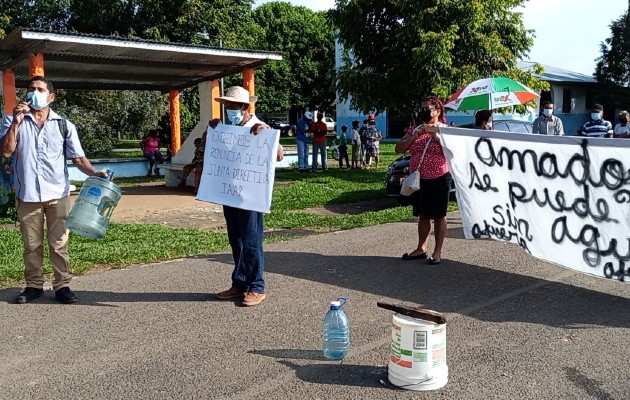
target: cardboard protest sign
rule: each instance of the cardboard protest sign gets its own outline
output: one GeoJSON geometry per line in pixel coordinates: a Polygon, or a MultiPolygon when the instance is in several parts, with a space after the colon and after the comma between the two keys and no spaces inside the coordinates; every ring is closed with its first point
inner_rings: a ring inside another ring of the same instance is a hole
{"type": "Polygon", "coordinates": [[[199,200],[260,212],[269,212],[271,205],[272,194],[275,175],[275,164],[279,140],[279,131],[272,129],[262,129],[258,135],[250,134],[250,127],[245,127],[219,124],[215,129],[208,128],[205,149],[203,171],[197,196],[199,200]]]}
{"type": "Polygon", "coordinates": [[[470,129],[440,128],[443,148],[456,184],[458,202],[463,221],[465,237],[469,239],[487,237],[517,244],[534,256],[587,274],[629,282],[630,275],[630,141],[599,138],[567,137],[486,131],[470,129]]]}

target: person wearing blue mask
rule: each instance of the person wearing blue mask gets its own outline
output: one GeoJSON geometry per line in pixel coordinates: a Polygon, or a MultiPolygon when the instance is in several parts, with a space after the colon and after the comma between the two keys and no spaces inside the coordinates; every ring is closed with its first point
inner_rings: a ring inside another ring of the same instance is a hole
{"type": "MultiPolygon", "coordinates": [[[[229,243],[231,247],[235,266],[231,276],[233,285],[229,289],[215,294],[219,300],[242,299],[242,306],[254,306],[259,304],[268,297],[265,290],[263,242],[264,238],[263,213],[224,205],[223,210],[226,223],[229,243]]],[[[224,105],[229,123],[250,128],[250,132],[255,135],[262,129],[270,128],[267,124],[263,123],[253,114],[248,111],[250,104],[256,102],[258,98],[249,94],[248,90],[240,86],[234,86],[227,89],[225,96],[219,97],[216,100],[224,105]]],[[[283,147],[279,144],[276,159],[280,162],[283,158],[283,147]]],[[[214,128],[222,121],[214,119],[209,122],[210,127],[214,128]]]]}
{"type": "Polygon", "coordinates": [[[41,76],[35,76],[29,80],[26,100],[15,107],[12,114],[5,115],[0,132],[0,149],[3,157],[14,155],[15,186],[16,206],[24,248],[23,258],[26,288],[14,301],[19,304],[27,303],[42,296],[45,277],[43,273],[44,249],[44,232],[46,227],[50,260],[54,273],[52,285],[57,300],[62,303],[74,303],[79,299],[70,289],[71,274],[69,268],[68,231],[64,225],[70,210],[70,183],[65,159],[69,157],[79,170],[89,176],[107,177],[107,172],[96,170],[85,156],[74,124],[60,116],[49,107],[56,97],[52,83],[41,76]]]}
{"type": "Polygon", "coordinates": [[[554,108],[554,104],[550,101],[546,101],[542,103],[543,109],[542,115],[537,118],[533,123],[532,129],[534,134],[553,135],[557,135],[561,136],[564,135],[563,126],[561,119],[553,115],[554,108]]]}
{"type": "Polygon", "coordinates": [[[590,116],[590,120],[585,123],[581,128],[578,135],[589,137],[612,137],[613,132],[613,128],[612,123],[604,119],[603,120],[604,113],[602,104],[594,104],[592,108],[590,116]]]}

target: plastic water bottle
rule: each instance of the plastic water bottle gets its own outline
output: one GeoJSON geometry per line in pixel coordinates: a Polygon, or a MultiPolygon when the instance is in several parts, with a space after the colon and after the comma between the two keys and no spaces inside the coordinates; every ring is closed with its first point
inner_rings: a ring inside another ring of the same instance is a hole
{"type": "Polygon", "coordinates": [[[323,330],[323,353],[326,358],[334,360],[341,360],[347,355],[350,344],[350,333],[349,322],[347,316],[342,308],[346,304],[347,298],[340,298],[336,301],[332,301],[329,309],[324,319],[323,330]]]}

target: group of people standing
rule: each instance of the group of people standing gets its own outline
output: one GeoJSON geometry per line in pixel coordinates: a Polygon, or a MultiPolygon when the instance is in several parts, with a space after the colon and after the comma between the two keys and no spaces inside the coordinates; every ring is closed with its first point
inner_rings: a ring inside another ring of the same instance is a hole
{"type": "MultiPolygon", "coordinates": [[[[46,280],[43,270],[45,236],[47,235],[49,258],[53,268],[54,276],[52,283],[55,298],[60,302],[68,304],[78,302],[78,297],[70,288],[71,274],[69,266],[68,240],[69,236],[65,223],[70,211],[70,183],[66,165],[66,158],[70,158],[80,171],[89,176],[108,177],[107,173],[96,169],[85,156],[75,125],[53,111],[50,106],[56,98],[53,84],[42,76],[36,76],[29,81],[26,99],[18,104],[3,120],[0,130],[0,155],[6,158],[13,157],[14,163],[16,205],[23,245],[25,289],[14,299],[17,304],[28,303],[44,295],[43,286],[46,280]],[[62,126],[66,126],[67,134],[63,133],[62,126]]],[[[240,300],[242,306],[256,306],[267,298],[264,276],[264,263],[263,244],[264,238],[263,213],[224,205],[223,210],[226,222],[228,238],[234,261],[230,288],[216,294],[219,300],[240,300]]],[[[257,96],[250,96],[247,90],[239,86],[233,86],[227,90],[226,95],[216,99],[225,106],[228,123],[248,128],[252,135],[258,134],[261,129],[270,128],[248,111],[250,104],[257,101],[257,96]]],[[[145,145],[151,147],[147,153],[159,151],[159,141],[153,133],[145,145]]],[[[276,159],[283,160],[283,147],[278,146],[276,159]]],[[[215,118],[208,123],[211,128],[216,127],[220,120],[215,118]]],[[[198,150],[203,149],[203,138],[195,143],[198,150]]]]}
{"type": "MultiPolygon", "coordinates": [[[[43,77],[34,77],[29,82],[27,99],[16,106],[11,114],[5,117],[0,130],[0,153],[4,158],[16,154],[15,181],[16,204],[24,246],[25,289],[16,299],[16,303],[27,303],[42,296],[45,278],[42,269],[44,253],[44,228],[46,224],[51,264],[54,271],[53,289],[57,300],[63,303],[74,303],[79,299],[70,289],[69,255],[67,250],[68,232],[64,224],[69,212],[69,180],[65,164],[68,157],[85,175],[107,177],[105,172],[96,170],[85,156],[74,125],[67,120],[68,134],[62,136],[61,123],[64,119],[49,108],[55,97],[53,85],[43,77]]],[[[452,180],[442,146],[438,127],[446,126],[444,103],[434,96],[423,99],[419,110],[420,124],[409,128],[402,139],[396,143],[395,151],[399,153],[409,152],[411,156],[409,170],[420,172],[420,189],[411,195],[413,215],[418,217],[418,241],[415,249],[402,255],[403,260],[424,260],[431,265],[440,264],[447,227],[446,217],[452,180]],[[432,225],[435,238],[433,251],[429,252],[428,241],[432,225]]],[[[240,299],[243,306],[256,306],[267,298],[264,276],[263,232],[263,213],[223,206],[228,236],[234,261],[230,288],[216,294],[220,300],[240,299]]],[[[378,144],[382,137],[376,126],[374,115],[370,115],[360,129],[358,121],[353,121],[351,131],[346,125],[341,128],[340,168],[344,160],[348,168],[348,146],[351,146],[352,168],[368,168],[373,159],[378,168],[380,150],[378,144]]],[[[300,172],[308,171],[309,140],[313,142],[314,157],[312,171],[318,168],[316,157],[321,152],[322,169],[326,171],[326,126],[320,113],[314,123],[312,112],[306,112],[297,124],[298,165],[300,172]]],[[[241,86],[232,86],[218,101],[225,106],[228,123],[248,128],[253,135],[268,127],[247,110],[258,99],[241,86]]],[[[612,134],[616,137],[630,137],[627,111],[620,112],[620,123],[613,129],[611,123],[603,119],[603,106],[594,104],[590,121],[583,126],[582,135],[592,137],[612,134]]],[[[553,114],[553,104],[546,102],[543,106],[543,114],[535,123],[535,133],[563,135],[562,124],[553,114]]],[[[491,128],[491,112],[479,112],[476,124],[483,129],[491,128]]],[[[204,139],[197,139],[195,159],[202,160],[204,139]]],[[[276,159],[283,160],[283,148],[279,145],[276,159]]],[[[222,121],[213,118],[208,125],[213,128],[222,121]]],[[[150,147],[160,149],[152,135],[150,147]]],[[[187,172],[191,173],[197,165],[193,162],[187,172]]]]}
{"type": "MultiPolygon", "coordinates": [[[[582,125],[578,132],[578,136],[595,137],[618,138],[630,138],[630,132],[629,115],[628,111],[621,111],[618,116],[619,122],[613,128],[613,124],[604,118],[604,107],[600,104],[592,104],[590,115],[590,119],[582,125]]],[[[542,114],[532,124],[533,133],[549,135],[564,135],[563,123],[561,119],[554,115],[554,103],[550,101],[546,101],[542,103],[542,114]]]]}
{"type": "Polygon", "coordinates": [[[327,132],[327,127],[323,119],[323,113],[317,113],[317,120],[313,122],[313,112],[307,111],[297,123],[296,130],[296,140],[298,156],[298,172],[308,172],[311,170],[316,173],[318,169],[318,155],[319,153],[321,164],[321,169],[326,172],[328,168],[327,161],[327,151],[326,146],[327,140],[326,136],[327,132]],[[313,161],[310,170],[308,161],[309,157],[309,145],[312,141],[313,161]]]}
{"type": "MultiPolygon", "coordinates": [[[[590,118],[578,131],[578,136],[593,137],[620,138],[630,138],[630,126],[629,119],[630,115],[627,110],[621,111],[618,115],[619,122],[613,128],[613,124],[604,118],[604,107],[600,104],[594,104],[591,109],[590,118]]],[[[565,134],[562,119],[554,115],[554,103],[545,100],[542,104],[542,111],[540,116],[533,121],[532,128],[532,133],[537,134],[562,136],[565,134]]],[[[492,110],[478,110],[475,115],[475,129],[492,129],[492,110]]]]}
{"type": "MultiPolygon", "coordinates": [[[[345,168],[349,169],[370,168],[373,160],[376,167],[379,167],[380,151],[379,143],[382,138],[382,133],[376,127],[375,115],[371,114],[363,122],[363,126],[359,128],[359,121],[353,121],[351,131],[346,124],[341,126],[341,131],[336,137],[339,141],[339,168],[343,169],[345,164],[345,168]]],[[[327,171],[326,127],[321,113],[317,113],[317,121],[313,122],[313,113],[308,110],[298,122],[296,139],[298,158],[298,172],[318,172],[318,154],[321,154],[322,171],[327,171]],[[309,169],[309,145],[312,141],[313,147],[313,162],[309,169]]]]}

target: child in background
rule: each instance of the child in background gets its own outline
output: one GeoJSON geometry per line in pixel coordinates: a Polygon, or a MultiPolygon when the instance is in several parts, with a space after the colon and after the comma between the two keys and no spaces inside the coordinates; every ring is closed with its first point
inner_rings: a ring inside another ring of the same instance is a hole
{"type": "Polygon", "coordinates": [[[202,145],[202,138],[197,138],[194,142],[195,149],[193,158],[190,164],[184,165],[182,172],[182,176],[179,178],[180,180],[179,186],[186,186],[186,182],[188,177],[192,171],[199,167],[203,165],[204,153],[204,149],[202,145]]]}
{"type": "Polygon", "coordinates": [[[352,130],[350,136],[351,142],[352,160],[351,169],[360,168],[361,156],[361,140],[360,135],[358,132],[359,125],[359,121],[352,121],[352,130]]]}
{"type": "Polygon", "coordinates": [[[342,169],[343,167],[343,162],[345,159],[346,168],[350,168],[349,160],[348,155],[348,145],[351,141],[351,135],[347,132],[348,128],[346,125],[342,125],[341,130],[342,130],[341,134],[336,137],[340,140],[339,151],[339,168],[342,169]]]}

